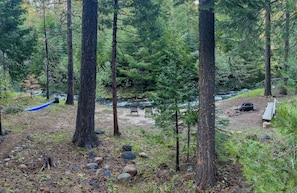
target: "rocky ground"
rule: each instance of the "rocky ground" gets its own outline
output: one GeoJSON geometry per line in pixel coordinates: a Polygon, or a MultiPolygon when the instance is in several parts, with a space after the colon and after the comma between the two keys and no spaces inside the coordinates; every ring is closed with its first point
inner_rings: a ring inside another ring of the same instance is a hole
{"type": "MultiPolygon", "coordinates": [[[[154,120],[146,115],[144,110],[139,110],[139,115],[131,114],[129,109],[118,109],[119,120],[122,136],[118,138],[112,137],[112,109],[109,107],[97,105],[95,113],[95,123],[101,145],[91,150],[74,147],[71,141],[75,126],[76,112],[76,106],[63,106],[63,108],[55,108],[55,104],[43,110],[35,112],[22,112],[16,115],[2,114],[2,120],[3,130],[11,130],[0,143],[0,193],[7,192],[70,192],[74,193],[87,192],[138,192],[143,186],[143,192],[147,192],[151,185],[158,186],[170,181],[174,177],[178,183],[174,184],[176,192],[195,192],[191,187],[194,173],[190,166],[183,167],[181,172],[177,174],[172,174],[172,167],[174,170],[174,163],[171,159],[166,163],[159,164],[157,168],[151,168],[150,164],[156,159],[149,154],[155,148],[141,143],[138,147],[134,137],[141,139],[140,128],[147,132],[154,131],[154,120]],[[123,154],[130,148],[123,145],[132,143],[137,147],[131,146],[133,155],[126,155],[129,159],[123,159],[123,154]],[[127,177],[129,182],[124,185],[119,181],[124,181],[127,177]],[[122,173],[129,173],[130,176],[123,176],[122,173]],[[138,158],[129,160],[132,156],[138,158]],[[117,179],[121,174],[123,178],[117,179]],[[134,191],[137,185],[138,191],[134,191]]],[[[220,117],[230,119],[229,125],[224,131],[229,135],[236,133],[247,135],[256,135],[260,137],[264,135],[273,135],[273,131],[262,128],[261,116],[269,99],[264,97],[257,97],[253,98],[240,98],[233,100],[220,101],[216,104],[220,117]],[[234,109],[244,102],[252,102],[256,107],[256,111],[240,112],[234,109]]],[[[218,183],[211,192],[247,192],[249,186],[242,175],[240,165],[232,162],[218,163],[218,183]]],[[[162,185],[163,188],[154,192],[167,192],[162,185]]]]}

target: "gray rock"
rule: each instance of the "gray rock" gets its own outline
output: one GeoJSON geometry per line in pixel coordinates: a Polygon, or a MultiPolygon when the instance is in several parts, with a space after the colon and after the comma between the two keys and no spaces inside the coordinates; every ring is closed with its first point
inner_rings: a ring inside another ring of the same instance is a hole
{"type": "Polygon", "coordinates": [[[4,136],[2,135],[0,135],[0,142],[4,141],[4,136]]]}
{"type": "Polygon", "coordinates": [[[96,183],[91,186],[95,189],[99,189],[100,188],[100,184],[98,183],[96,183]]]}
{"type": "Polygon", "coordinates": [[[109,178],[111,178],[111,171],[110,170],[106,170],[104,171],[103,172],[103,176],[109,178]]]}
{"type": "Polygon", "coordinates": [[[89,185],[90,185],[95,189],[99,189],[100,188],[100,184],[95,181],[97,180],[91,179],[88,181],[89,185]]]}
{"type": "Polygon", "coordinates": [[[70,165],[70,169],[75,171],[79,171],[81,169],[75,165],[71,164],[73,165],[70,165]]]}
{"type": "Polygon", "coordinates": [[[106,170],[109,170],[110,169],[110,165],[108,164],[106,164],[102,167],[106,170]]]}
{"type": "Polygon", "coordinates": [[[122,158],[128,160],[132,160],[136,159],[136,157],[135,153],[134,153],[131,151],[128,151],[124,152],[121,156],[122,158]]]}
{"type": "Polygon", "coordinates": [[[119,182],[128,182],[131,178],[132,176],[130,174],[126,173],[121,173],[117,178],[119,182]]]}
{"type": "Polygon", "coordinates": [[[127,144],[126,144],[122,146],[122,149],[125,151],[132,151],[132,146],[127,144]]]}
{"type": "Polygon", "coordinates": [[[34,139],[32,135],[27,135],[26,139],[30,141],[34,141],[34,139]]]}
{"type": "Polygon", "coordinates": [[[94,133],[101,135],[105,134],[105,132],[99,129],[98,129],[94,131],[96,132],[94,133]]]}
{"type": "Polygon", "coordinates": [[[92,159],[96,157],[97,157],[96,153],[92,151],[91,152],[90,151],[88,155],[90,159],[92,159]]]}
{"type": "Polygon", "coordinates": [[[96,183],[96,180],[92,179],[89,179],[88,181],[89,185],[93,185],[92,184],[96,183]]]}
{"type": "Polygon", "coordinates": [[[22,149],[22,147],[15,147],[14,150],[16,152],[20,152],[22,149]]]}
{"type": "Polygon", "coordinates": [[[261,136],[261,139],[264,140],[270,140],[272,138],[268,135],[265,134],[261,136]]]}
{"type": "Polygon", "coordinates": [[[89,169],[98,169],[99,167],[100,166],[96,163],[89,163],[85,166],[89,169]]]}
{"type": "Polygon", "coordinates": [[[128,173],[132,176],[135,176],[137,173],[137,169],[135,165],[133,164],[127,164],[123,169],[123,173],[128,173]]]}
{"type": "Polygon", "coordinates": [[[71,175],[71,171],[65,171],[65,175],[67,176],[71,175]]]}

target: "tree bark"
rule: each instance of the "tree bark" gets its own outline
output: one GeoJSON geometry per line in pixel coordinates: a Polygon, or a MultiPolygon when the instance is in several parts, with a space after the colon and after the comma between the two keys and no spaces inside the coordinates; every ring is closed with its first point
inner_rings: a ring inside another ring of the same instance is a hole
{"type": "Polygon", "coordinates": [[[46,28],[46,22],[45,5],[45,1],[43,1],[43,30],[45,41],[45,50],[46,66],[46,98],[49,99],[49,57],[48,46],[48,42],[46,28]]]}
{"type": "Polygon", "coordinates": [[[97,13],[98,5],[98,0],[83,0],[82,27],[82,47],[81,66],[80,87],[78,107],[77,114],[76,125],[76,129],[73,138],[72,142],[77,146],[81,147],[85,147],[88,149],[95,147],[99,145],[99,141],[94,131],[94,120],[95,104],[96,82],[96,69],[97,37],[97,29],[98,11],[97,13]]]}
{"type": "Polygon", "coordinates": [[[265,12],[265,51],[265,89],[264,96],[270,96],[272,95],[271,88],[271,38],[270,40],[271,32],[271,27],[270,10],[271,12],[270,0],[266,0],[267,5],[265,12]]]}
{"type": "Polygon", "coordinates": [[[68,87],[66,103],[64,104],[73,105],[74,105],[74,85],[73,66],[73,55],[72,36],[72,7],[71,0],[67,0],[67,35],[68,53],[68,87]]]}
{"type": "MultiPolygon", "coordinates": [[[[284,58],[283,73],[286,74],[287,72],[288,66],[289,48],[290,29],[290,13],[288,9],[288,5],[286,5],[286,12],[285,29],[285,39],[284,54],[284,58]]],[[[287,95],[287,88],[286,88],[288,84],[288,79],[285,77],[283,77],[283,81],[284,85],[281,90],[280,93],[280,94],[287,95]]]]}
{"type": "Polygon", "coordinates": [[[214,5],[214,0],[199,0],[199,43],[200,41],[199,50],[199,114],[198,126],[197,161],[197,165],[196,178],[197,188],[201,190],[205,190],[210,187],[214,186],[216,182],[215,173],[216,175],[215,164],[215,102],[214,98],[215,94],[215,50],[214,27],[214,13],[213,9],[214,5]]]}
{"type": "Polygon", "coordinates": [[[116,80],[117,76],[116,62],[117,48],[116,49],[117,43],[117,18],[119,6],[118,5],[118,0],[114,0],[114,9],[113,28],[113,32],[112,51],[112,87],[113,105],[113,114],[114,132],[114,136],[118,136],[122,134],[119,131],[118,121],[117,114],[117,84],[116,80]]]}
{"type": "MultiPolygon", "coordinates": [[[[179,145],[180,147],[179,142],[179,128],[178,117],[179,119],[178,114],[178,110],[175,110],[175,133],[176,137],[175,135],[176,139],[176,170],[177,172],[180,171],[179,156],[179,145]]],[[[178,107],[178,103],[176,98],[175,101],[175,106],[178,107]]]]}
{"type": "Polygon", "coordinates": [[[2,107],[0,105],[0,135],[4,135],[2,131],[2,116],[1,115],[2,107]]]}

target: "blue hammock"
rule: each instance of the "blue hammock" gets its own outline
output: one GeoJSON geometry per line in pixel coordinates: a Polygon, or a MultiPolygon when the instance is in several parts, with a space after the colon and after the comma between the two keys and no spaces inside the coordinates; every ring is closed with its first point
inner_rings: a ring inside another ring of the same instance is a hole
{"type": "Polygon", "coordinates": [[[53,100],[49,102],[42,105],[30,108],[26,108],[25,111],[31,111],[29,112],[36,111],[37,111],[45,108],[52,104],[52,103],[56,101],[57,100],[53,100]]]}

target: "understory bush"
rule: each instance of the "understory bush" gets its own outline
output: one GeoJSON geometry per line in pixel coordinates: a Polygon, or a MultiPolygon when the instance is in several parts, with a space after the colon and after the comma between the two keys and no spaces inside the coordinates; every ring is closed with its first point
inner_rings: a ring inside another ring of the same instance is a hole
{"type": "Polygon", "coordinates": [[[248,139],[242,136],[236,136],[225,144],[225,149],[229,155],[235,162],[239,161],[243,167],[243,172],[248,181],[252,186],[251,190],[257,192],[265,193],[276,192],[297,192],[297,176],[296,163],[297,157],[296,153],[297,147],[297,99],[291,99],[283,100],[280,104],[277,104],[277,114],[272,123],[276,131],[276,137],[272,140],[267,141],[259,140],[258,138],[248,139]]]}
{"type": "Polygon", "coordinates": [[[297,174],[296,169],[292,164],[292,158],[289,152],[290,150],[286,143],[282,144],[277,144],[263,143],[260,141],[248,139],[249,140],[242,139],[236,142],[230,141],[226,144],[226,148],[234,161],[238,161],[242,164],[243,168],[243,173],[247,180],[252,186],[252,191],[265,193],[276,192],[293,192],[297,187],[297,174]]]}

